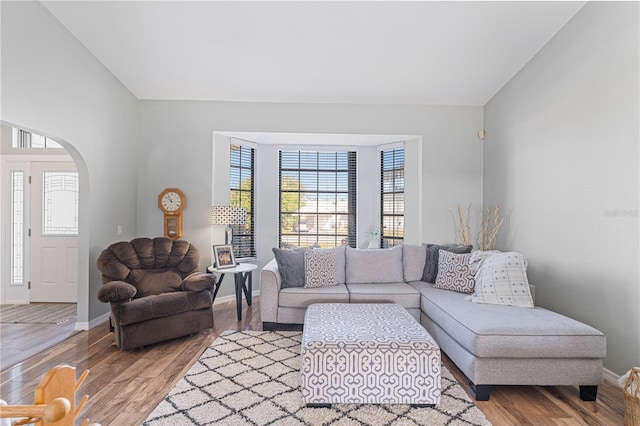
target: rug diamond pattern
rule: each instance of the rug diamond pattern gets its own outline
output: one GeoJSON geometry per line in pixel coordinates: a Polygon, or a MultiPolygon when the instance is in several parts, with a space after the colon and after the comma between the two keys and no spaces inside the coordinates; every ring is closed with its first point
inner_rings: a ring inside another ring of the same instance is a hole
{"type": "Polygon", "coordinates": [[[225,331],[203,354],[187,373],[148,417],[143,425],[275,425],[320,425],[351,426],[374,425],[490,425],[486,418],[467,396],[443,365],[442,372],[442,397],[439,406],[432,408],[417,408],[406,405],[379,405],[335,404],[330,408],[308,408],[304,406],[299,388],[300,378],[300,354],[301,332],[225,331]]]}

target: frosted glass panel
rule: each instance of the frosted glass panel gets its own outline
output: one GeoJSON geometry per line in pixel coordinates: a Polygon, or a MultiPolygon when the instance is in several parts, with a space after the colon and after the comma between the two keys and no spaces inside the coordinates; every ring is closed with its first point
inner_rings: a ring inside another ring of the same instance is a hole
{"type": "Polygon", "coordinates": [[[43,218],[42,235],[78,235],[78,177],[77,172],[44,171],[43,174],[43,218]]]}
{"type": "Polygon", "coordinates": [[[24,192],[24,173],[20,171],[11,171],[11,178],[11,254],[11,284],[23,284],[23,263],[24,241],[23,235],[24,223],[23,204],[24,192]]]}

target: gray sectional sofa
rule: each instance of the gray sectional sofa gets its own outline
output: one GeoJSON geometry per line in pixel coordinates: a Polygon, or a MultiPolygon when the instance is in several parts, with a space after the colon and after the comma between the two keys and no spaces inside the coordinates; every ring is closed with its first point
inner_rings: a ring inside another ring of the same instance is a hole
{"type": "Polygon", "coordinates": [[[492,385],[576,385],[580,387],[580,397],[584,400],[595,400],[603,377],[603,359],[606,354],[606,338],[601,332],[592,327],[557,313],[538,307],[531,308],[486,304],[477,304],[465,299],[466,294],[435,288],[433,283],[422,281],[426,258],[426,246],[404,245],[388,249],[360,250],[342,246],[334,249],[336,253],[336,286],[308,288],[301,286],[282,288],[282,278],[275,258],[261,270],[260,293],[261,316],[264,330],[295,328],[303,324],[306,307],[316,303],[372,303],[383,302],[400,304],[429,331],[444,352],[468,378],[471,392],[477,400],[489,400],[492,385]]]}

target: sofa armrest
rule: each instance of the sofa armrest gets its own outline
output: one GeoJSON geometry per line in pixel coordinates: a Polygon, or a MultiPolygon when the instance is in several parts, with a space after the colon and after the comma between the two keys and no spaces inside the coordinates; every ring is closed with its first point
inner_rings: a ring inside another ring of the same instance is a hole
{"type": "Polygon", "coordinates": [[[281,286],[281,278],[275,258],[274,258],[264,266],[260,273],[260,304],[261,318],[263,322],[277,322],[277,313],[279,301],[279,293],[281,286]]]}
{"type": "Polygon", "coordinates": [[[184,290],[197,292],[207,290],[213,293],[213,289],[216,282],[216,276],[213,274],[208,274],[197,272],[186,277],[181,284],[180,289],[184,291],[184,290]]]}
{"type": "Polygon", "coordinates": [[[136,287],[126,282],[120,281],[111,281],[104,284],[98,291],[97,295],[99,300],[104,303],[125,301],[130,300],[138,293],[136,287]]]}

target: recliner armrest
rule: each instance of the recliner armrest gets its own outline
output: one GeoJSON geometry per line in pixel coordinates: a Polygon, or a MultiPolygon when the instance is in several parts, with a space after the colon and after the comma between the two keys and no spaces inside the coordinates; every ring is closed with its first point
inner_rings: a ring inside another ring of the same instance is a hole
{"type": "Polygon", "coordinates": [[[216,282],[216,276],[213,274],[208,274],[197,272],[186,277],[183,281],[180,287],[181,290],[193,291],[197,292],[205,290],[213,291],[214,286],[216,282]]]}
{"type": "Polygon", "coordinates": [[[112,281],[103,285],[99,290],[97,295],[99,300],[104,303],[123,301],[132,299],[137,293],[136,287],[124,281],[112,281]]]}

